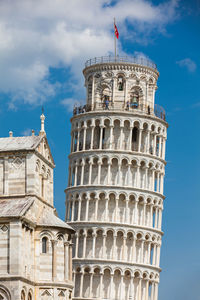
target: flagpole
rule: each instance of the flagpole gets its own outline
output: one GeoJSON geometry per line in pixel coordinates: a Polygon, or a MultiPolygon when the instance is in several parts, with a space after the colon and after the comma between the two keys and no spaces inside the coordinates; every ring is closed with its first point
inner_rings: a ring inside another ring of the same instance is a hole
{"type": "Polygon", "coordinates": [[[115,57],[115,62],[116,60],[116,41],[115,28],[115,17],[114,19],[114,43],[115,57]]]}

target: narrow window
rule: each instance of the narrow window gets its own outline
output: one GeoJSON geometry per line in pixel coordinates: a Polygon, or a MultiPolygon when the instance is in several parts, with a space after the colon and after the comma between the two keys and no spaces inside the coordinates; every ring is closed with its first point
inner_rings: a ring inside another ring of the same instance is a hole
{"type": "Polygon", "coordinates": [[[30,292],[28,295],[28,300],[32,300],[32,296],[30,292]]]}
{"type": "Polygon", "coordinates": [[[42,253],[47,253],[47,239],[48,238],[44,237],[42,239],[42,253]]]}
{"type": "Polygon", "coordinates": [[[137,142],[137,139],[138,131],[137,127],[134,127],[132,133],[132,142],[137,142]]]}
{"type": "Polygon", "coordinates": [[[21,293],[21,300],[25,300],[25,292],[23,290],[21,293]]]}

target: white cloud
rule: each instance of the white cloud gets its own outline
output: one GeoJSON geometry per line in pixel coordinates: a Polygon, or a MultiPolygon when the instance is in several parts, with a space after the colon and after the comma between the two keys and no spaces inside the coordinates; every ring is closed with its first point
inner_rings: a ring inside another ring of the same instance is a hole
{"type": "Polygon", "coordinates": [[[84,101],[81,102],[80,100],[76,100],[73,98],[66,98],[64,99],[60,102],[62,106],[63,105],[67,110],[67,111],[72,112],[72,111],[74,107],[74,106],[78,106],[83,105],[84,101]]]}
{"type": "Polygon", "coordinates": [[[30,136],[32,134],[32,130],[28,128],[26,129],[24,131],[23,130],[21,134],[23,135],[21,136],[30,136]]]}
{"type": "MultiPolygon", "coordinates": [[[[78,78],[81,74],[81,70],[86,59],[96,56],[104,55],[113,50],[113,16],[115,16],[119,30],[120,36],[134,38],[139,41],[143,35],[146,40],[147,35],[156,30],[163,33],[167,24],[176,18],[177,10],[178,0],[170,0],[158,5],[154,5],[148,0],[119,0],[115,2],[108,0],[21,0],[9,1],[0,1],[0,67],[2,76],[0,82],[0,93],[4,93],[9,94],[12,101],[9,107],[13,107],[21,100],[30,104],[35,104],[43,102],[52,97],[60,87],[59,83],[49,81],[50,68],[69,67],[74,77],[78,78]]],[[[121,48],[119,39],[119,49],[121,48]]]]}
{"type": "Polygon", "coordinates": [[[197,67],[195,62],[189,58],[184,58],[186,59],[183,59],[179,61],[175,62],[181,67],[186,67],[189,72],[194,72],[196,70],[196,66],[197,67]]]}

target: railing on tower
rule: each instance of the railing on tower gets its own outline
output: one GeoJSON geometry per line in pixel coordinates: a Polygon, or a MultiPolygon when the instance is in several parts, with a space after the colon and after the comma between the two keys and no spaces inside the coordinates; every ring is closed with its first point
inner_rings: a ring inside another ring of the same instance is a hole
{"type": "Polygon", "coordinates": [[[152,61],[143,57],[135,56],[136,57],[120,56],[115,56],[117,57],[109,56],[102,56],[100,57],[96,57],[92,59],[87,60],[85,64],[85,67],[88,67],[92,65],[106,63],[122,63],[135,64],[144,66],[149,67],[154,69],[158,69],[157,68],[156,64],[152,61]]]}
{"type": "Polygon", "coordinates": [[[104,104],[106,103],[95,103],[95,105],[92,109],[92,106],[87,104],[86,105],[74,106],[73,113],[74,116],[77,115],[88,112],[93,111],[103,111],[101,110],[110,111],[115,111],[134,112],[136,113],[137,111],[148,115],[154,115],[159,118],[165,121],[166,121],[166,114],[164,108],[156,104],[155,103],[154,110],[153,110],[147,105],[143,104],[139,105],[133,105],[128,107],[124,104],[116,103],[111,102],[108,107],[104,104]]]}

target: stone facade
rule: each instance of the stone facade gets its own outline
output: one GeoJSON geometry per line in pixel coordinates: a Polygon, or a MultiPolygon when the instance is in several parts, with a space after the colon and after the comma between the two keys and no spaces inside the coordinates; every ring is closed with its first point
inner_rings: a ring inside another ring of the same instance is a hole
{"type": "Polygon", "coordinates": [[[155,106],[154,99],[157,86],[158,72],[153,64],[142,61],[133,62],[128,60],[123,62],[106,58],[88,62],[83,72],[85,77],[85,84],[87,92],[87,103],[84,107],[74,108],[74,115],[71,120],[72,124],[72,131],[71,153],[69,157],[69,174],[68,187],[66,191],[66,220],[77,230],[74,237],[73,262],[73,272],[75,283],[73,299],[146,300],[157,300],[160,269],[160,255],[161,241],[163,233],[161,227],[164,196],[163,191],[163,186],[165,170],[165,144],[167,136],[167,126],[164,109],[155,106]]]}
{"type": "Polygon", "coordinates": [[[71,236],[73,229],[57,217],[53,201],[53,170],[55,166],[47,140],[44,128],[44,114],[41,117],[42,124],[39,136],[35,136],[33,131],[32,136],[22,137],[13,137],[12,131],[9,138],[0,138],[0,300],[22,300],[71,299],[73,286],[72,279],[72,251],[71,236]]]}

